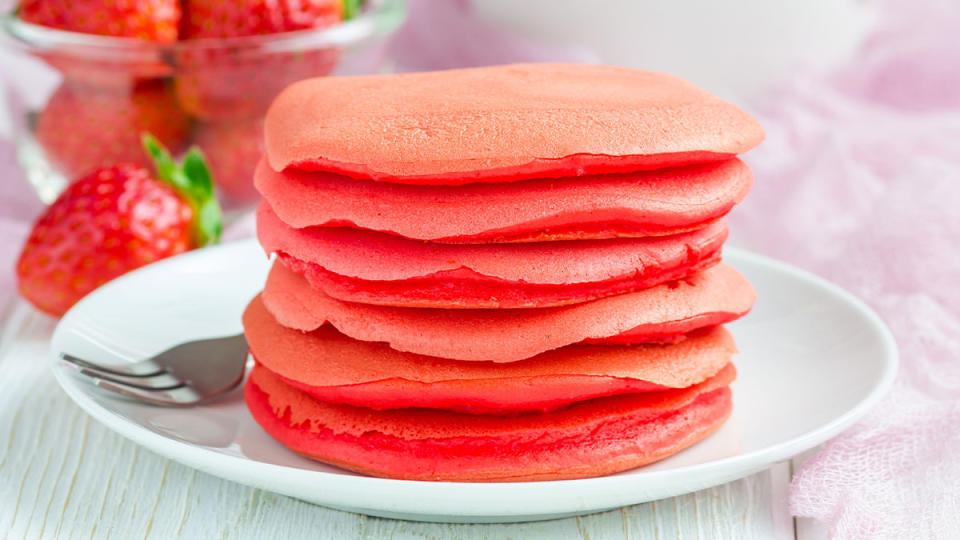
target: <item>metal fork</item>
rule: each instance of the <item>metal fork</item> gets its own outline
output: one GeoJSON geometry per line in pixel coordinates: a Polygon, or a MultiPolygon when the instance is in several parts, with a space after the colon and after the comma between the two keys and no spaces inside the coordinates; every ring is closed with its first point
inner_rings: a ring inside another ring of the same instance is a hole
{"type": "Polygon", "coordinates": [[[157,405],[172,406],[187,406],[196,404],[224,393],[237,386],[243,378],[249,348],[243,334],[231,336],[193,341],[181,344],[142,361],[125,365],[105,366],[62,352],[60,365],[90,379],[91,383],[103,389],[137,400],[157,405]]]}

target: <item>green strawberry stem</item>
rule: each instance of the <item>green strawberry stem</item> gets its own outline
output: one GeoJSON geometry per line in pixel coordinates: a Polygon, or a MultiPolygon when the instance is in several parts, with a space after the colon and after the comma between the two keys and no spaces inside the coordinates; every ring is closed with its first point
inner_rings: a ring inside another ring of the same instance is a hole
{"type": "Polygon", "coordinates": [[[363,0],[343,0],[343,20],[349,20],[358,15],[363,2],[363,0]]]}
{"type": "Polygon", "coordinates": [[[193,239],[196,246],[201,247],[219,242],[222,229],[222,212],[214,193],[212,177],[199,149],[194,147],[189,150],[180,164],[175,161],[167,149],[152,135],[146,133],[142,135],[142,145],[154,162],[158,178],[172,187],[194,210],[193,229],[193,239]]]}

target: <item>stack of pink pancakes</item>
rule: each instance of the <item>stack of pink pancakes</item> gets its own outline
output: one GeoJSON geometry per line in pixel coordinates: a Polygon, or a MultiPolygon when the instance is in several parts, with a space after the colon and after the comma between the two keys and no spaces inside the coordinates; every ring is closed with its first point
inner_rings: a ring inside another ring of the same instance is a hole
{"type": "Polygon", "coordinates": [[[270,435],[302,455],[351,470],[390,478],[461,481],[508,481],[590,477],[630,469],[675,453],[716,431],[731,413],[734,341],[721,325],[746,314],[756,298],[752,287],[735,269],[719,261],[728,230],[722,217],[746,195],[753,178],[737,156],[762,140],[762,130],[745,112],[683,81],[666,75],[613,67],[539,64],[402,75],[315,79],[293,85],[276,100],[266,119],[267,156],[256,173],[256,184],[264,199],[258,211],[258,237],[266,252],[278,255],[262,294],[250,302],[243,321],[256,366],[247,381],[246,398],[251,414],[270,435]]]}

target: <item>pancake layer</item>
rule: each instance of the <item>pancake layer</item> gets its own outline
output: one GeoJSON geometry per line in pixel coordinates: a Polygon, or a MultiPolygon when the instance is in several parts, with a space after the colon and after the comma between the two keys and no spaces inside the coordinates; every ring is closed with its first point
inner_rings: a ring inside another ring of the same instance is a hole
{"type": "Polygon", "coordinates": [[[264,202],[257,213],[257,235],[267,253],[279,253],[281,261],[289,268],[305,276],[311,284],[338,299],[368,304],[455,309],[548,307],[575,303],[650,287],[681,278],[718,262],[722,245],[727,236],[726,223],[721,221],[691,232],[665,237],[515,244],[457,245],[427,243],[374,232],[351,229],[317,227],[297,229],[286,226],[264,202]]]}
{"type": "Polygon", "coordinates": [[[578,401],[619,394],[659,391],[692,386],[714,375],[727,365],[736,349],[731,336],[721,327],[706,329],[676,344],[619,346],[574,345],[546,352],[524,361],[509,363],[457,361],[396,351],[384,343],[358,341],[343,335],[328,324],[308,334],[278,325],[257,296],[244,312],[243,322],[247,340],[258,363],[292,386],[322,401],[347,404],[380,410],[413,407],[445,409],[476,414],[511,414],[554,410],[578,401]]]}
{"type": "Polygon", "coordinates": [[[746,195],[752,183],[752,173],[742,161],[735,159],[722,162],[644,172],[556,179],[539,179],[520,182],[458,186],[413,186],[352,179],[341,175],[290,170],[280,174],[261,161],[255,176],[257,188],[282,221],[295,228],[318,226],[345,227],[372,230],[419,240],[446,243],[483,243],[573,240],[670,235],[697,229],[723,216],[746,195]]]}
{"type": "Polygon", "coordinates": [[[420,409],[382,411],[322,402],[290,386],[261,366],[255,366],[246,383],[245,398],[253,418],[273,437],[299,454],[339,467],[376,476],[401,479],[445,481],[519,481],[565,479],[605,475],[647,464],[675,453],[714,432],[729,416],[732,404],[728,386],[736,374],[731,366],[701,384],[680,390],[609,397],[582,402],[556,412],[505,417],[420,409]]]}
{"type": "Polygon", "coordinates": [[[695,330],[732,321],[747,313],[756,299],[755,291],[739,272],[723,263],[682,280],[635,292],[569,306],[521,310],[454,310],[377,306],[339,301],[314,288],[301,276],[275,262],[268,276],[262,297],[265,306],[281,325],[303,331],[313,331],[328,322],[343,334],[358,340],[386,342],[396,350],[457,360],[509,362],[526,359],[546,351],[587,340],[594,342],[638,343],[675,340],[695,330]]]}
{"type": "Polygon", "coordinates": [[[422,73],[308,79],[292,85],[279,95],[267,114],[265,128],[267,158],[274,171],[293,169],[331,172],[357,178],[412,184],[461,184],[627,172],[723,160],[748,150],[763,140],[762,127],[745,112],[679,78],[663,74],[611,66],[548,64],[513,65],[422,73]]]}

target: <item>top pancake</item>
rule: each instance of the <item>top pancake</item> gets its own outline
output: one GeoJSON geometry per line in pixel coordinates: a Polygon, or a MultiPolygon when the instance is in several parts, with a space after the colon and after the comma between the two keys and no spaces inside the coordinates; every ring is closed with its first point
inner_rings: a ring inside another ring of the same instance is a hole
{"type": "Polygon", "coordinates": [[[306,79],[289,87],[276,100],[267,114],[265,128],[267,159],[273,170],[295,169],[332,172],[356,178],[411,184],[448,185],[625,172],[716,161],[750,150],[764,138],[761,126],[745,112],[681,79],[666,74],[609,66],[550,64],[521,64],[423,73],[306,79]]]}

